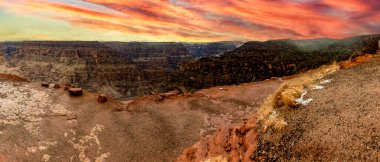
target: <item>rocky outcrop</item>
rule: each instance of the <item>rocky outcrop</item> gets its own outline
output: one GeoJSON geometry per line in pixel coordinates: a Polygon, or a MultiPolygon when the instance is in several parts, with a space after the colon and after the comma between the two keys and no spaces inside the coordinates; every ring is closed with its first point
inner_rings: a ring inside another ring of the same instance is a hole
{"type": "Polygon", "coordinates": [[[71,96],[79,96],[83,95],[83,90],[80,88],[72,88],[68,89],[68,91],[71,96]]]}
{"type": "Polygon", "coordinates": [[[193,61],[186,62],[178,73],[171,78],[171,82],[178,83],[183,85],[188,88],[197,89],[219,85],[236,84],[247,82],[264,80],[273,77],[277,77],[295,74],[310,69],[335,61],[340,61],[352,58],[367,53],[375,53],[378,48],[378,42],[380,35],[369,35],[365,36],[354,37],[340,40],[328,39],[298,40],[278,40],[262,42],[250,42],[246,43],[242,46],[219,57],[208,57],[193,61]]]}
{"type": "Polygon", "coordinates": [[[232,162],[249,161],[255,160],[252,155],[256,151],[257,147],[257,134],[254,129],[256,126],[257,119],[253,116],[249,121],[233,126],[228,126],[218,129],[214,134],[207,137],[198,142],[191,147],[184,150],[181,156],[176,160],[179,162],[187,162],[210,161],[228,161],[232,162]]]}
{"type": "Polygon", "coordinates": [[[32,81],[41,81],[68,84],[73,84],[78,87],[82,87],[91,91],[100,91],[106,94],[117,98],[122,97],[130,97],[148,94],[153,90],[158,89],[160,84],[172,73],[177,69],[182,62],[190,60],[191,56],[183,45],[179,43],[145,43],[133,42],[129,43],[115,42],[5,42],[0,44],[0,64],[4,73],[9,73],[8,69],[15,69],[10,73],[19,73],[23,76],[32,81]]]}

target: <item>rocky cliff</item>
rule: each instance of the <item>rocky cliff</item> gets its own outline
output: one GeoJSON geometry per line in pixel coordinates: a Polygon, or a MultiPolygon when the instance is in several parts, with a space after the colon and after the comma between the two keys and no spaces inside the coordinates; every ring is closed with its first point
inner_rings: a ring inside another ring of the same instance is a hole
{"type": "Polygon", "coordinates": [[[182,44],[176,43],[141,43],[133,42],[129,43],[113,42],[109,42],[105,43],[101,42],[5,42],[0,44],[0,55],[2,71],[6,70],[13,69],[12,73],[19,73],[28,79],[34,81],[43,81],[72,84],[94,91],[102,91],[114,97],[129,97],[147,94],[156,89],[171,73],[177,69],[182,62],[190,60],[192,58],[188,51],[182,44]]]}
{"type": "Polygon", "coordinates": [[[171,82],[175,82],[183,85],[188,88],[198,89],[217,85],[234,84],[239,84],[244,82],[259,81],[272,77],[276,77],[290,75],[320,66],[327,63],[349,59],[365,53],[375,53],[378,48],[378,42],[380,35],[366,35],[338,40],[330,39],[296,40],[278,40],[262,42],[248,42],[233,51],[227,52],[223,55],[219,57],[208,57],[193,61],[186,62],[181,68],[182,69],[171,78],[171,82]]]}

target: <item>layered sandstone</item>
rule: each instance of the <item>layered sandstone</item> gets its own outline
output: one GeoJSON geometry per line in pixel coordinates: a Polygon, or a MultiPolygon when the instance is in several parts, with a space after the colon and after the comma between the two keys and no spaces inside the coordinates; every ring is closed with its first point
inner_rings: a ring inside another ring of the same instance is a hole
{"type": "Polygon", "coordinates": [[[133,42],[129,43],[113,42],[109,42],[105,43],[101,42],[6,42],[0,44],[0,58],[3,71],[9,73],[18,73],[30,80],[35,81],[40,81],[71,84],[94,91],[101,91],[114,97],[120,97],[124,96],[129,97],[147,94],[159,87],[158,85],[164,81],[168,75],[178,68],[181,63],[191,59],[191,56],[183,45],[178,43],[143,43],[133,42]]]}

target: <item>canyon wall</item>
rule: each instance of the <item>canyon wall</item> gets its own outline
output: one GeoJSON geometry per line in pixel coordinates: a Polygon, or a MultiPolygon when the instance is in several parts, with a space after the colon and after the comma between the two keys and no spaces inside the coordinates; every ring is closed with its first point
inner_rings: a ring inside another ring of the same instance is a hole
{"type": "Polygon", "coordinates": [[[239,47],[240,42],[192,43],[155,43],[133,42],[126,43],[122,42],[45,42],[41,41],[13,42],[0,42],[0,73],[8,73],[20,75],[32,81],[42,81],[67,84],[73,84],[91,91],[100,91],[115,98],[141,96],[155,92],[160,92],[175,88],[198,89],[217,85],[236,84],[247,82],[263,80],[269,78],[295,74],[324,64],[347,59],[358,56],[364,53],[374,53],[378,48],[379,35],[368,35],[339,40],[329,39],[295,40],[278,40],[262,42],[248,42],[239,47]]]}
{"type": "Polygon", "coordinates": [[[0,52],[2,69],[16,69],[13,73],[19,73],[23,76],[32,81],[42,81],[71,84],[93,91],[101,91],[117,98],[122,97],[130,97],[148,94],[156,88],[183,62],[191,59],[191,56],[182,44],[174,43],[141,43],[133,42],[129,43],[111,42],[104,43],[100,42],[5,42],[0,44],[1,54],[0,52]]]}
{"type": "Polygon", "coordinates": [[[191,60],[195,57],[223,53],[236,47],[228,43],[220,43],[216,45],[211,43],[204,44],[178,43],[173,43],[121,42],[59,42],[28,41],[24,42],[4,42],[0,43],[0,73],[9,73],[21,75],[31,81],[38,81],[68,84],[73,84],[91,91],[100,91],[116,98],[139,96],[149,94],[153,91],[163,91],[172,86],[164,84],[168,77],[178,70],[181,63],[191,60]],[[197,49],[196,52],[188,52],[195,49],[197,49]]]}
{"type": "Polygon", "coordinates": [[[189,89],[199,89],[218,85],[237,84],[254,81],[259,81],[273,77],[277,77],[295,74],[310,69],[315,68],[321,65],[348,59],[353,58],[362,54],[371,53],[375,53],[378,48],[378,42],[380,35],[366,35],[338,40],[332,39],[293,40],[277,40],[262,42],[248,42],[236,49],[226,53],[219,57],[207,57],[184,63],[179,72],[171,77],[171,82],[180,84],[189,89]]]}

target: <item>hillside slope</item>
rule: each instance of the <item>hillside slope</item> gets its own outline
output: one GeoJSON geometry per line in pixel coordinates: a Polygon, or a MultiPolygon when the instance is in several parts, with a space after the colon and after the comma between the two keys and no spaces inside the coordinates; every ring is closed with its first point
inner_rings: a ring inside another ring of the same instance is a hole
{"type": "MultiPolygon", "coordinates": [[[[262,118],[261,110],[267,108],[264,102],[257,114],[253,115],[246,121],[233,125],[223,127],[213,134],[203,139],[184,151],[177,161],[183,162],[204,161],[291,161],[375,161],[379,159],[380,131],[379,123],[380,119],[380,98],[380,81],[378,80],[380,72],[380,59],[379,55],[372,56],[366,55],[351,62],[347,61],[340,63],[343,69],[331,71],[329,66],[322,66],[321,68],[291,77],[287,84],[292,83],[296,85],[300,84],[303,89],[303,95],[298,99],[301,104],[297,107],[291,107],[283,105],[284,99],[278,98],[277,94],[283,95],[287,87],[291,90],[295,87],[281,86],[273,95],[275,103],[269,102],[274,108],[267,118],[262,118]],[[284,120],[280,128],[269,127],[268,123],[276,122],[280,119],[284,120]],[[308,78],[317,78],[311,80],[308,78]]],[[[332,68],[337,66],[332,64],[332,68]]]]}
{"type": "Polygon", "coordinates": [[[259,149],[256,155],[268,160],[297,161],[377,161],[380,157],[380,124],[380,82],[378,78],[380,77],[380,59],[378,56],[365,63],[348,69],[339,71],[326,77],[331,83],[326,84],[323,89],[311,91],[304,97],[314,99],[309,105],[300,107],[292,111],[288,112],[285,116],[285,120],[288,124],[283,132],[263,135],[259,144],[259,149]]]}

